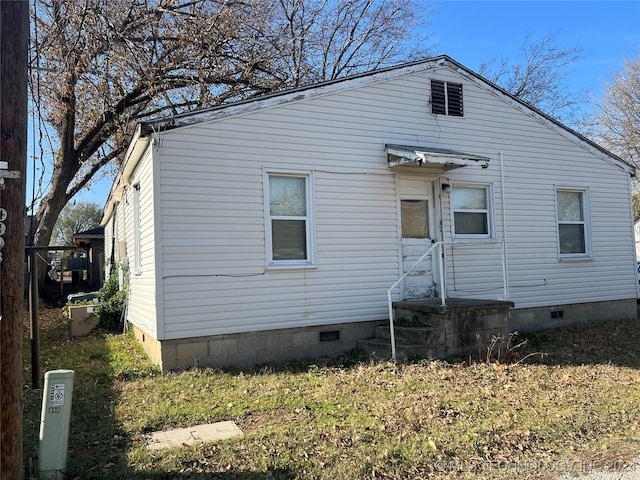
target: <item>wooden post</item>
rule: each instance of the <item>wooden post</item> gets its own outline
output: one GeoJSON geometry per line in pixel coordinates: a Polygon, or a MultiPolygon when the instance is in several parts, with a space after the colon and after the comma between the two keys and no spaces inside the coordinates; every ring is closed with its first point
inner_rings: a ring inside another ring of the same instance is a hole
{"type": "Polygon", "coordinates": [[[29,263],[28,261],[30,275],[29,290],[30,331],[31,347],[31,361],[32,389],[40,389],[40,369],[39,346],[39,310],[38,277],[37,256],[36,249],[31,245],[29,249],[29,263]]]}
{"type": "Polygon", "coordinates": [[[22,438],[22,359],[24,286],[24,255],[25,233],[24,228],[25,206],[25,176],[27,145],[27,75],[29,20],[29,3],[25,0],[20,1],[0,0],[0,163],[1,168],[0,174],[0,212],[3,216],[6,210],[4,245],[0,251],[2,258],[0,265],[0,466],[0,479],[23,479],[22,438]]]}

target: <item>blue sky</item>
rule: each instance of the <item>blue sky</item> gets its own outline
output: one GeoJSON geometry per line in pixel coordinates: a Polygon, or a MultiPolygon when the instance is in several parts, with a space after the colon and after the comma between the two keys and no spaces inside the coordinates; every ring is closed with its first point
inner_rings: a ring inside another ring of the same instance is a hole
{"type": "Polygon", "coordinates": [[[575,66],[568,79],[569,86],[577,91],[587,90],[596,95],[601,93],[601,80],[607,80],[613,72],[621,70],[624,59],[640,57],[640,0],[629,1],[436,1],[431,4],[435,10],[430,19],[429,32],[437,54],[446,54],[475,71],[485,61],[517,57],[527,31],[538,39],[553,33],[557,35],[557,47],[562,48],[581,47],[583,57],[575,66]]]}
{"type": "MultiPolygon", "coordinates": [[[[552,34],[557,34],[557,47],[581,47],[583,57],[575,66],[567,79],[569,88],[576,91],[585,91],[585,109],[591,95],[598,97],[601,93],[601,81],[607,80],[613,73],[622,69],[623,60],[640,56],[640,0],[631,1],[473,1],[442,0],[426,3],[434,10],[429,19],[428,31],[433,54],[446,54],[469,68],[476,70],[485,61],[517,58],[525,36],[528,31],[537,39],[552,34]]],[[[76,201],[91,201],[103,207],[111,185],[111,179],[104,179],[96,184],[92,189],[77,196],[76,201]]]]}

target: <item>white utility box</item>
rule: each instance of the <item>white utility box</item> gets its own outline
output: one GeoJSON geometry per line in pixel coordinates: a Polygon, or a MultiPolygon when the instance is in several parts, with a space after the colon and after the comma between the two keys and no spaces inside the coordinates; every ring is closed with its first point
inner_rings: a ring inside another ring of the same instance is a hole
{"type": "Polygon", "coordinates": [[[46,373],[45,377],[39,439],[39,464],[40,480],[61,480],[65,478],[67,454],[73,388],[74,370],[54,370],[46,373]]]}

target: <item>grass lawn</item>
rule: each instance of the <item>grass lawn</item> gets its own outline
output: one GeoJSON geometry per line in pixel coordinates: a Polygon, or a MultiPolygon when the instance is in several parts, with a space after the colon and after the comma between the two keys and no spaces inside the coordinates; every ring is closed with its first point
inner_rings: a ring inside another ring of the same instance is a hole
{"type": "MultiPolygon", "coordinates": [[[[583,471],[591,467],[622,467],[640,454],[640,322],[611,322],[552,331],[525,336],[528,345],[488,359],[484,351],[473,358],[394,365],[386,361],[375,361],[359,354],[242,371],[205,369],[162,375],[150,364],[131,335],[98,334],[70,340],[61,309],[44,309],[41,313],[41,371],[63,368],[76,371],[67,468],[68,479],[300,479],[557,478],[560,474],[583,471]],[[233,419],[245,434],[239,438],[161,451],[148,451],[145,445],[145,432],[233,419]]],[[[25,338],[24,447],[26,478],[35,478],[42,390],[30,390],[29,343],[25,338]]]]}

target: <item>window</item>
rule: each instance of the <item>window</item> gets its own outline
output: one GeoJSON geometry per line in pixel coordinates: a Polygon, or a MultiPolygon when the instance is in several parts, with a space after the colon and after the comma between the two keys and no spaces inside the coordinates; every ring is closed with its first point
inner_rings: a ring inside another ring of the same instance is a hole
{"type": "Polygon", "coordinates": [[[432,113],[437,114],[455,116],[463,116],[463,105],[462,84],[451,83],[441,81],[431,80],[431,97],[432,113]]]}
{"type": "Polygon", "coordinates": [[[312,233],[310,199],[310,175],[303,175],[268,174],[267,190],[268,206],[267,205],[268,221],[269,253],[268,261],[269,265],[294,266],[310,265],[314,263],[312,248],[312,233]]]}
{"type": "Polygon", "coordinates": [[[135,184],[133,187],[133,205],[134,239],[134,273],[138,274],[142,273],[141,250],[141,237],[140,214],[140,184],[135,184]]]}
{"type": "Polygon", "coordinates": [[[451,193],[451,199],[453,214],[453,223],[454,235],[469,235],[489,237],[491,233],[490,204],[489,186],[470,186],[453,186],[451,193]]]}
{"type": "Polygon", "coordinates": [[[561,256],[572,257],[584,257],[589,255],[590,243],[590,238],[588,230],[587,213],[587,191],[582,189],[557,189],[556,194],[559,250],[561,256]]]}
{"type": "Polygon", "coordinates": [[[401,202],[401,212],[402,238],[429,238],[428,209],[428,200],[423,200],[403,199],[401,202]]]}

